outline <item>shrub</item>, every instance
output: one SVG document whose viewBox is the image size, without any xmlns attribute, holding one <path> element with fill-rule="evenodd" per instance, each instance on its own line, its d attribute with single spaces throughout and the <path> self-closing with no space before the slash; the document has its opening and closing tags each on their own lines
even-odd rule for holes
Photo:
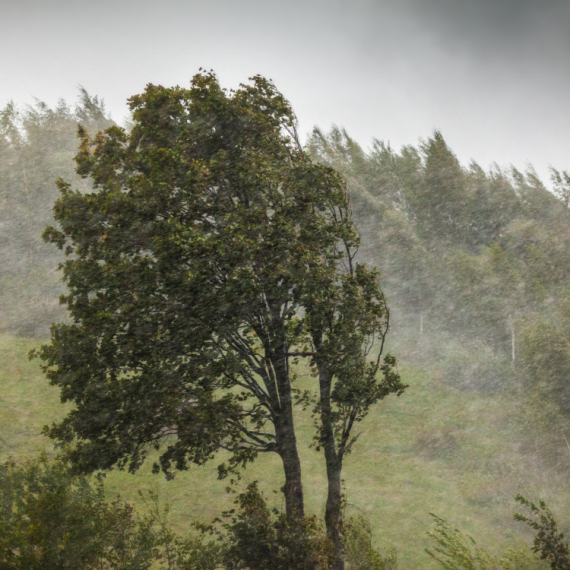
<svg viewBox="0 0 570 570">
<path fill-rule="evenodd" d="M 345 525 L 345 538 L 346 556 L 345 560 L 350 570 L 397 570 L 397 558 L 395 549 L 390 550 L 384 554 L 380 553 L 372 547 L 371 532 L 369 521 L 363 515 L 358 515 L 348 519 Z"/>
<path fill-rule="evenodd" d="M 302 519 L 287 517 L 276 510 L 269 509 L 255 481 L 248 486 L 246 492 L 238 496 L 236 503 L 240 508 L 225 513 L 223 526 L 227 546 L 224 557 L 225 567 L 229 570 L 247 569 L 252 570 L 329 570 L 332 561 L 333 551 L 332 542 L 327 538 L 324 530 L 315 517 L 306 517 Z"/>
<path fill-rule="evenodd" d="M 472 537 L 463 533 L 458 529 L 453 527 L 445 520 L 432 514 L 435 522 L 435 530 L 426 534 L 437 544 L 431 549 L 426 549 L 427 554 L 446 570 L 540 570 L 545 568 L 544 562 L 526 552 L 524 546 L 508 550 L 500 556 L 493 555 L 483 548 L 478 546 Z"/>
<path fill-rule="evenodd" d="M 558 526 L 551 512 L 543 501 L 539 501 L 539 507 L 519 494 L 515 498 L 515 500 L 528 508 L 534 517 L 538 517 L 538 520 L 516 513 L 515 519 L 526 523 L 537 532 L 534 540 L 533 551 L 540 554 L 540 558 L 548 562 L 552 570 L 570 570 L 570 547 L 563 534 L 558 532 Z"/>
<path fill-rule="evenodd" d="M 160 556 L 150 520 L 137 520 L 130 505 L 119 500 L 105 502 L 102 478 L 96 479 L 93 483 L 86 477 L 73 475 L 66 464 L 48 459 L 44 454 L 37 459 L 29 460 L 20 465 L 11 459 L 0 466 L 0 565 L 15 570 L 60 570 L 66 568 L 140 570 L 147 568 Z"/>
<path fill-rule="evenodd" d="M 106 502 L 102 477 L 91 478 L 73 473 L 69 465 L 61 461 L 50 461 L 45 454 L 19 465 L 12 459 L 0 466 L 0 570 L 62 570 L 66 569 L 97 570 L 139 570 L 165 568 L 169 570 L 214 570 L 221 567 L 222 545 L 213 541 L 206 541 L 204 533 L 183 538 L 176 535 L 167 523 L 168 507 L 161 511 L 156 493 L 149 492 L 150 503 L 143 494 L 148 513 L 143 517 L 138 516 L 131 505 L 118 499 L 111 502 Z"/>
</svg>

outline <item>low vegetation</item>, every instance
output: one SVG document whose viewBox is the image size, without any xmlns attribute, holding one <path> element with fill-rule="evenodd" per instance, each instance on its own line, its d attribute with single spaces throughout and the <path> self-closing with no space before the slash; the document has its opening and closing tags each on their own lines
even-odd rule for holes
<svg viewBox="0 0 570 570">
<path fill-rule="evenodd" d="M 385 559 L 395 547 L 399 569 L 438 568 L 423 550 L 434 545 L 425 533 L 433 526 L 428 513 L 433 512 L 474 538 L 494 556 L 525 542 L 529 554 L 534 534 L 512 519 L 517 508 L 513 498 L 519 491 L 528 497 L 541 497 L 552 507 L 562 533 L 570 527 L 570 519 L 564 506 L 569 500 L 567 476 L 570 453 L 561 430 L 564 419 L 557 407 L 543 398 L 528 398 L 514 385 L 507 386 L 504 393 L 478 393 L 449 386 L 442 371 L 446 361 L 441 361 L 431 368 L 401 364 L 399 373 L 410 386 L 407 403 L 402 398 L 384 402 L 362 425 L 366 437 L 347 461 L 345 489 L 347 517 L 364 516 L 371 534 L 358 540 L 374 548 Z M 34 362 L 27 361 L 27 353 L 38 342 L 4 336 L 0 341 L 1 372 L 0 429 L 3 439 L 0 454 L 2 462 L 16 456 L 19 462 L 34 458 L 43 448 L 53 457 L 51 444 L 41 433 L 43 426 L 64 416 L 56 390 L 48 385 Z M 215 472 L 207 467 L 196 467 L 168 481 L 146 469 L 134 475 L 112 470 L 105 478 L 106 499 L 112 501 L 119 495 L 141 513 L 149 511 L 140 494 L 157 493 L 163 505 L 170 504 L 168 521 L 176 535 L 185 537 L 194 522 L 208 524 L 224 510 L 232 510 L 235 494 L 225 492 L 225 481 L 217 481 Z M 310 447 L 312 426 L 310 414 L 298 408 L 301 456 L 305 463 L 307 512 L 321 517 L 326 480 L 316 453 Z M 282 502 L 274 492 L 280 484 L 279 464 L 265 459 L 247 469 L 236 491 L 244 492 L 248 483 L 258 479 L 269 507 L 282 512 Z M 304 375 L 299 371 L 298 383 L 302 386 Z"/>
</svg>

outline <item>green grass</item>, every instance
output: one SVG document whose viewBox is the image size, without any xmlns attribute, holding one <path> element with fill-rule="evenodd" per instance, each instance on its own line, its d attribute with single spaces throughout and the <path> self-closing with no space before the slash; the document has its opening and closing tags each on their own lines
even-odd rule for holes
<svg viewBox="0 0 570 570">
<path fill-rule="evenodd" d="M 511 518 L 516 507 L 512 498 L 518 491 L 532 499 L 544 498 L 557 516 L 563 530 L 570 526 L 569 501 L 570 448 L 563 435 L 564 420 L 553 405 L 537 397 L 531 399 L 507 378 L 504 388 L 496 394 L 483 394 L 458 390 L 446 384 L 438 370 L 401 365 L 400 372 L 410 387 L 401 398 L 392 397 L 377 405 L 366 420 L 356 428 L 363 433 L 346 463 L 344 473 L 349 512 L 364 512 L 370 520 L 376 546 L 384 548 L 396 546 L 401 569 L 434 568 L 433 563 L 422 550 L 429 544 L 425 534 L 431 524 L 429 511 L 447 519 L 491 550 L 499 551 L 522 540 L 531 541 L 524 526 Z M 41 434 L 41 427 L 62 417 L 65 412 L 56 389 L 49 386 L 39 370 L 37 361 L 28 362 L 27 353 L 37 342 L 0 335 L 0 458 L 30 456 L 42 449 L 52 452 L 53 447 Z M 182 532 L 194 520 L 209 521 L 232 503 L 223 483 L 216 479 L 216 462 L 179 474 L 170 483 L 144 469 L 135 475 L 114 471 L 107 476 L 107 488 L 110 498 L 119 493 L 125 499 L 139 502 L 138 490 L 158 489 L 161 499 L 171 504 L 171 523 Z M 313 420 L 299 409 L 298 424 L 307 507 L 309 511 L 322 515 L 326 488 L 322 456 L 309 447 Z M 278 457 L 260 457 L 256 464 L 245 472 L 245 481 L 260 480 L 267 495 L 278 508 L 282 505 L 281 495 L 272 493 L 282 485 Z M 312 379 L 301 375 L 299 382 L 303 387 L 310 387 Z"/>
</svg>

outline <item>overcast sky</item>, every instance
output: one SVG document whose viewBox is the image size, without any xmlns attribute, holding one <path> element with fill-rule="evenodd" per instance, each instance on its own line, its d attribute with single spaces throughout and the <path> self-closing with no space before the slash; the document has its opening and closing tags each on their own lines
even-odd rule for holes
<svg viewBox="0 0 570 570">
<path fill-rule="evenodd" d="M 524 169 L 529 160 L 544 177 L 549 164 L 570 170 L 570 0 L 161 0 L 0 0 L 0 106 L 8 102 L 31 103 L 35 97 L 52 105 L 60 98 L 75 101 L 78 85 L 103 98 L 115 121 L 122 122 L 127 113 L 126 99 L 151 83 L 187 85 L 199 67 L 215 70 L 222 84 L 231 88 L 256 73 L 270 77 L 292 103 L 304 135 L 316 124 L 324 129 L 338 123 L 366 148 L 373 137 L 390 142 L 395 147 L 416 142 L 438 128 L 463 162 L 474 159 L 487 168 L 492 161 Z"/>
</svg>

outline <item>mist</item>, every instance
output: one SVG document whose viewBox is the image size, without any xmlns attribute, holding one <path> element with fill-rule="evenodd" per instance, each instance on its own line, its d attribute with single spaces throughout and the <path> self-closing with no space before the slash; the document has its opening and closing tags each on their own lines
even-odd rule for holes
<svg viewBox="0 0 570 570">
<path fill-rule="evenodd" d="M 52 226 L 62 227 L 53 205 L 62 195 L 54 183 L 62 178 L 80 198 L 111 190 L 75 158 L 79 150 L 78 125 L 95 150 L 96 133 L 121 126 L 126 142 L 142 121 L 133 120 L 127 101 L 152 85 L 189 87 L 193 76 L 211 69 L 231 100 L 232 92 L 257 74 L 268 78 L 292 105 L 303 158 L 341 174 L 359 241 L 355 261 L 380 270 L 378 281 L 388 306 L 384 365 L 396 357 L 395 371 L 403 384 L 367 407 L 343 472 L 343 514 L 348 522 L 346 568 L 441 568 L 433 555 L 439 533 L 459 529 L 487 553 L 479 562 L 481 568 L 548 568 L 530 551 L 535 533 L 512 514 L 527 508 L 513 499 L 519 493 L 535 502 L 544 499 L 566 537 L 569 530 L 568 487 L 570 468 L 570 142 L 566 95 L 570 88 L 570 4 L 561 0 L 450 0 L 261 2 L 257 0 L 196 2 L 43 2 L 27 0 L 2 6 L 4 60 L 0 64 L 0 379 L 0 454 L 3 461 L 34 461 L 42 448 L 51 462 L 57 452 L 42 426 L 59 422 L 81 399 L 59 402 L 68 385 L 53 381 L 54 359 L 43 369 L 26 355 L 51 342 L 56 352 L 62 333 L 82 323 L 67 310 L 71 269 L 57 270 L 81 253 L 57 249 Z M 212 462 L 181 469 L 172 482 L 146 464 L 134 474 L 115 469 L 106 477 L 106 498 L 118 494 L 142 513 L 146 507 L 145 493 L 171 504 L 168 524 L 182 537 L 193 523 L 207 524 L 234 504 Z M 328 478 L 314 433 L 319 410 L 315 362 L 290 359 L 296 397 L 295 417 L 304 482 L 306 512 L 324 520 Z M 235 483 L 234 495 L 256 480 L 268 505 L 283 514 L 281 465 L 268 454 L 261 454 Z M 358 558 L 365 542 L 378 554 L 382 567 Z M 86 297 L 89 303 L 100 294 L 94 288 Z"/>
<path fill-rule="evenodd" d="M 327 129 L 334 123 L 344 127 L 366 148 L 374 137 L 389 141 L 396 147 L 413 142 L 437 129 L 442 131 L 463 162 L 473 159 L 487 168 L 492 162 L 524 169 L 529 161 L 546 180 L 549 165 L 564 169 L 569 150 L 565 134 L 569 127 L 564 98 L 570 84 L 568 68 L 570 12 L 566 2 L 549 0 L 540 3 L 515 1 L 423 1 L 294 2 L 285 7 L 276 2 L 167 2 L 159 7 L 151 3 L 108 2 L 92 5 L 85 2 L 27 2 L 3 3 L 4 33 L 1 40 L 3 51 L 10 54 L 1 67 L 0 105 L 9 101 L 32 102 L 33 96 L 54 106 L 60 97 L 73 102 L 78 84 L 104 98 L 113 120 L 121 124 L 128 112 L 125 102 L 132 94 L 141 92 L 147 83 L 186 85 L 198 68 L 214 69 L 227 87 L 234 87 L 256 73 L 272 78 L 293 104 L 305 136 L 315 124 Z"/>
</svg>

